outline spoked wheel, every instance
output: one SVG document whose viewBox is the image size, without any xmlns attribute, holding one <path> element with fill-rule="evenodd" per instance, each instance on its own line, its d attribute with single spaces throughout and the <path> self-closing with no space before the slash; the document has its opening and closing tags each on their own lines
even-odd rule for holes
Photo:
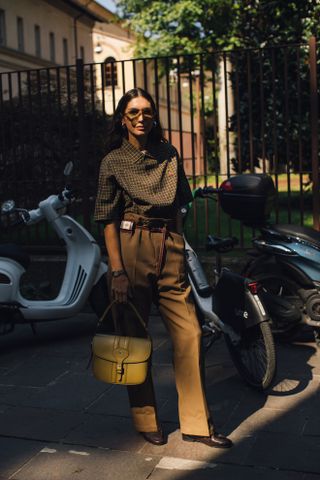
<svg viewBox="0 0 320 480">
<path fill-rule="evenodd" d="M 262 322 L 245 330 L 240 339 L 237 343 L 233 343 L 228 335 L 225 335 L 226 343 L 234 363 L 241 377 L 252 387 L 259 390 L 267 389 L 271 384 L 274 378 L 276 371 L 276 354 L 274 341 L 270 326 L 267 322 Z"/>
</svg>

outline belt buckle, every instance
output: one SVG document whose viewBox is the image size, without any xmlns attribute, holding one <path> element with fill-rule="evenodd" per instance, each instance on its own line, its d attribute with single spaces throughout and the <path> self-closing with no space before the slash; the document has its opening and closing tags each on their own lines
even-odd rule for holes
<svg viewBox="0 0 320 480">
<path fill-rule="evenodd" d="M 132 231 L 134 226 L 134 222 L 126 220 L 122 220 L 120 224 L 120 229 L 130 231 Z"/>
</svg>

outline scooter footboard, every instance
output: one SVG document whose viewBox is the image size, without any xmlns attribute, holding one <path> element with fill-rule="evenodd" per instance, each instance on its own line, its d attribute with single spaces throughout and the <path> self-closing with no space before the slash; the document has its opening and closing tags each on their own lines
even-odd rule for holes
<svg viewBox="0 0 320 480">
<path fill-rule="evenodd" d="M 232 327 L 234 331 L 240 334 L 245 330 L 255 325 L 269 320 L 268 314 L 257 292 L 253 291 L 255 289 L 249 287 L 253 285 L 249 279 L 245 278 L 226 269 L 223 269 L 222 273 L 213 293 L 214 310 L 221 320 L 226 324 Z"/>
</svg>

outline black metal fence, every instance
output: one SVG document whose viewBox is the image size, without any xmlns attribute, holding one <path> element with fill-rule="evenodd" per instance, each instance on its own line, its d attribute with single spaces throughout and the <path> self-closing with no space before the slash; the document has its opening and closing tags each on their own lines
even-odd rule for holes
<svg viewBox="0 0 320 480">
<path fill-rule="evenodd" d="M 219 185 L 222 180 L 235 173 L 266 172 L 273 176 L 277 189 L 275 220 L 287 223 L 311 224 L 319 230 L 318 86 L 317 77 L 318 68 L 316 42 L 312 37 L 308 44 L 278 46 L 267 48 L 121 61 L 107 64 L 84 64 L 80 60 L 73 66 L 4 73 L 0 73 L 0 201 L 13 197 L 17 204 L 26 208 L 34 208 L 42 198 L 59 190 L 64 183 L 63 170 L 67 161 L 73 160 L 75 166 L 72 182 L 80 199 L 73 208 L 73 212 L 98 238 L 102 235 L 92 221 L 92 215 L 99 164 L 105 150 L 106 126 L 122 93 L 135 86 L 143 87 L 153 95 L 168 139 L 174 143 L 184 161 L 185 169 L 193 188 L 199 185 Z M 218 206 L 199 199 L 193 207 L 193 213 L 187 226 L 191 240 L 200 247 L 208 231 L 240 235 L 242 245 L 246 244 L 252 234 L 240 225 L 225 218 Z M 56 240 L 47 226 L 40 225 L 33 229 L 26 229 L 15 236 L 20 242 L 30 244 L 55 244 Z M 1 233 L 4 239 L 9 238 L 7 233 Z"/>
</svg>

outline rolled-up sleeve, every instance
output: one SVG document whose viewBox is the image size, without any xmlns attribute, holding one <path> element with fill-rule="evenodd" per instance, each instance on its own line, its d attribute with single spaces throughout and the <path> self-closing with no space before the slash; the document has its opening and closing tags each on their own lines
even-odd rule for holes
<svg viewBox="0 0 320 480">
<path fill-rule="evenodd" d="M 101 163 L 98 184 L 98 188 L 95 206 L 94 219 L 97 222 L 107 223 L 114 220 L 118 220 L 121 216 L 122 196 L 122 190 L 112 172 L 106 158 L 104 158 Z"/>
</svg>

